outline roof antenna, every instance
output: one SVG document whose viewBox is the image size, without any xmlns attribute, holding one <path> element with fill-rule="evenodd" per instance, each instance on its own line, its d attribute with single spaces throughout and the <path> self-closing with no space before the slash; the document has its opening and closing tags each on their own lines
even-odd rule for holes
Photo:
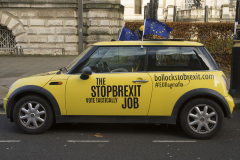
<svg viewBox="0 0 240 160">
<path fill-rule="evenodd" d="M 190 33 L 189 40 L 187 41 L 191 41 L 191 34 L 193 33 Z"/>
</svg>

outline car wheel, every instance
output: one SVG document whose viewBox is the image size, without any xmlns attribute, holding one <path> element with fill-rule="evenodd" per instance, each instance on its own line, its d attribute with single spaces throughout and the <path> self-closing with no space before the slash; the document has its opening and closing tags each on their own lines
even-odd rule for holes
<svg viewBox="0 0 240 160">
<path fill-rule="evenodd" d="M 15 123 L 20 129 L 26 133 L 36 134 L 45 132 L 46 130 L 50 128 L 53 122 L 53 112 L 51 107 L 48 102 L 44 99 L 40 97 L 36 96 L 26 96 L 19 100 L 15 106 L 13 112 L 13 118 Z"/>
<path fill-rule="evenodd" d="M 183 129 L 188 135 L 194 138 L 199 139 L 207 139 L 211 138 L 221 129 L 224 115 L 222 110 L 220 106 L 215 102 L 209 99 L 201 98 L 197 99 L 192 100 L 185 105 L 181 113 L 180 118 L 180 122 Z"/>
</svg>

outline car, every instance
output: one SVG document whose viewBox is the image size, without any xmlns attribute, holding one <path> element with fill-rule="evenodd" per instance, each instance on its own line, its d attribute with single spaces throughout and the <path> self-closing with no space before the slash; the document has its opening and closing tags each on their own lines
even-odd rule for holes
<svg viewBox="0 0 240 160">
<path fill-rule="evenodd" d="M 196 42 L 167 40 L 169 41 L 120 41 L 98 42 L 90 46 L 84 51 L 66 67 L 64 67 L 57 71 L 48 72 L 17 80 L 10 88 L 4 100 L 4 105 L 7 115 L 11 122 L 15 122 L 16 126 L 26 133 L 42 133 L 49 129 L 54 122 L 59 123 L 127 123 L 176 124 L 179 122 L 184 131 L 191 137 L 199 139 L 208 139 L 213 137 L 220 129 L 223 123 L 224 117 L 231 119 L 234 106 L 233 98 L 229 94 L 227 88 L 227 82 L 225 76 L 207 50 L 202 44 Z"/>
</svg>

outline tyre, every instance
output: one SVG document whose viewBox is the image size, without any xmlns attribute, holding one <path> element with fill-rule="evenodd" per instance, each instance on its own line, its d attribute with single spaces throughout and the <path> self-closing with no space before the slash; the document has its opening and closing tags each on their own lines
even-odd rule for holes
<svg viewBox="0 0 240 160">
<path fill-rule="evenodd" d="M 180 118 L 180 122 L 183 130 L 190 136 L 197 139 L 209 139 L 211 138 L 221 129 L 223 121 L 224 115 L 222 110 L 220 106 L 215 102 L 209 99 L 202 98 L 198 98 L 190 101 L 185 105 L 181 113 Z"/>
<path fill-rule="evenodd" d="M 38 96 L 29 95 L 20 99 L 15 106 L 13 112 L 13 118 L 15 123 L 20 129 L 26 133 L 35 134 L 43 133 L 44 132 L 50 128 L 53 122 L 53 112 L 51 107 L 48 102 L 44 99 Z"/>
</svg>

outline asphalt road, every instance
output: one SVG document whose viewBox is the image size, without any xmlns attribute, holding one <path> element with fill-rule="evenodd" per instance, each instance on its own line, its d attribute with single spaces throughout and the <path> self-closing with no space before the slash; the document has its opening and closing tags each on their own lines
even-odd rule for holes
<svg viewBox="0 0 240 160">
<path fill-rule="evenodd" d="M 206 160 L 214 160 L 218 159 L 229 160 L 236 160 L 240 159 L 240 122 L 240 109 L 233 111 L 234 118 L 230 120 L 226 118 L 222 129 L 213 139 L 207 140 L 198 140 L 189 138 L 182 130 L 179 126 L 171 125 L 136 124 L 54 124 L 53 127 L 43 134 L 33 135 L 25 134 L 18 129 L 14 123 L 9 122 L 4 114 L 0 115 L 0 160 L 11 159 L 55 159 L 64 160 L 69 159 L 73 160 L 88 159 L 140 159 L 162 159 L 197 160 L 201 159 Z M 100 133 L 101 137 L 95 137 L 95 133 Z"/>
</svg>

